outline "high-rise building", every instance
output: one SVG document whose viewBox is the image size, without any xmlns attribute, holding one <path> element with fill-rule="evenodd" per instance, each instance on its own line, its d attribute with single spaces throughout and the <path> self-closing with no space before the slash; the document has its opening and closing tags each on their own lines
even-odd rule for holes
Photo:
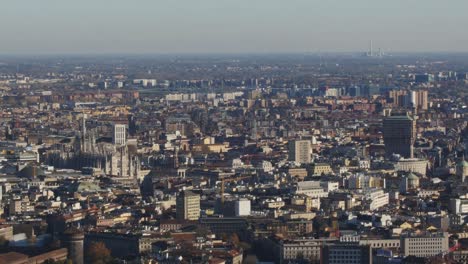
<svg viewBox="0 0 468 264">
<path fill-rule="evenodd" d="M 13 200 L 11 200 L 9 206 L 9 213 L 10 215 L 21 214 L 22 212 L 23 206 L 23 202 L 21 200 L 17 199 Z"/>
<path fill-rule="evenodd" d="M 413 146 L 415 141 L 416 135 L 416 124 L 415 120 L 407 114 L 393 115 L 388 117 L 383 120 L 383 129 L 385 148 L 385 152 L 387 156 L 391 156 L 393 154 L 398 154 L 406 158 L 413 158 Z"/>
<path fill-rule="evenodd" d="M 294 161 L 298 163 L 310 163 L 311 161 L 311 142 L 308 140 L 294 140 L 296 141 L 291 141 L 288 143 L 289 153 L 289 160 Z"/>
<path fill-rule="evenodd" d="M 416 74 L 414 77 L 415 82 L 418 83 L 426 83 L 433 82 L 434 80 L 434 75 L 432 74 Z"/>
<path fill-rule="evenodd" d="M 414 109 L 421 111 L 424 111 L 428 109 L 428 91 L 426 90 L 413 91 L 401 90 L 392 90 L 388 92 L 388 98 L 391 99 L 393 106 L 398 107 L 402 107 Z"/>
<path fill-rule="evenodd" d="M 425 90 L 421 90 L 417 91 L 409 91 L 407 95 L 405 96 L 404 105 L 402 106 L 409 108 L 420 111 L 424 111 L 428 109 L 428 92 Z"/>
<path fill-rule="evenodd" d="M 361 96 L 361 87 L 357 86 L 354 86 L 349 88 L 349 95 L 355 97 L 357 97 Z"/>
<path fill-rule="evenodd" d="M 371 84 L 370 85 L 366 85 L 363 90 L 363 94 L 370 97 L 374 95 L 379 95 L 380 93 L 380 87 L 379 85 Z"/>
<path fill-rule="evenodd" d="M 113 129 L 113 144 L 116 145 L 126 145 L 126 125 L 122 124 L 114 124 Z"/>
<path fill-rule="evenodd" d="M 388 96 L 391 100 L 394 106 L 399 107 L 399 106 L 403 106 L 405 96 L 407 95 L 407 91 L 405 90 L 392 90 L 388 92 Z"/>
<path fill-rule="evenodd" d="M 406 98 L 405 107 L 412 109 L 417 109 L 418 104 L 417 103 L 417 92 L 415 91 L 409 91 L 409 92 Z"/>
<path fill-rule="evenodd" d="M 176 215 L 177 219 L 184 220 L 198 220 L 200 216 L 200 196 L 197 194 L 190 191 L 183 191 L 177 196 L 176 205 Z"/>
<path fill-rule="evenodd" d="M 428 110 L 428 91 L 426 90 L 421 90 L 416 92 L 416 103 L 418 110 Z"/>
</svg>

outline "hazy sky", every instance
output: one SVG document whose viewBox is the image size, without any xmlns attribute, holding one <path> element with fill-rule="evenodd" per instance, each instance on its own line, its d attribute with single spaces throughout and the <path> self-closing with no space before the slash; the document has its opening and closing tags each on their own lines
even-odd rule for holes
<svg viewBox="0 0 468 264">
<path fill-rule="evenodd" d="M 373 39 L 374 47 L 392 51 L 468 51 L 468 35 L 466 31 L 468 24 L 468 0 L 237 0 L 0 0 L 0 54 L 21 53 L 162 53 L 185 52 L 193 53 L 224 52 L 234 53 L 245 52 L 305 52 L 328 51 L 362 51 L 367 49 L 369 40 Z"/>
</svg>

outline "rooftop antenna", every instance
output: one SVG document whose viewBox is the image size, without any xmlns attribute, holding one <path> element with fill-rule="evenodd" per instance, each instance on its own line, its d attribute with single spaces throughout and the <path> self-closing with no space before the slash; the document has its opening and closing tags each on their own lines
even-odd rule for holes
<svg viewBox="0 0 468 264">
<path fill-rule="evenodd" d="M 86 152 L 87 150 L 87 145 L 86 147 L 87 142 L 86 135 L 86 118 L 87 118 L 86 114 L 83 114 L 82 118 L 82 122 L 81 127 L 82 131 L 81 132 L 83 152 Z"/>
<path fill-rule="evenodd" d="M 320 51 L 318 52 L 319 58 L 319 70 L 321 70 L 322 66 L 322 55 Z"/>
</svg>

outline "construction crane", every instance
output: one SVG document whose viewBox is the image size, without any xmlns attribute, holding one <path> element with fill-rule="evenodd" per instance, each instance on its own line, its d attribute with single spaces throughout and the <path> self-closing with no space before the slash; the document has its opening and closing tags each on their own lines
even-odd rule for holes
<svg viewBox="0 0 468 264">
<path fill-rule="evenodd" d="M 247 179 L 252 177 L 252 175 L 248 175 L 250 176 L 243 176 L 232 178 L 222 178 L 221 181 L 221 193 L 220 191 L 221 197 L 221 203 L 224 204 L 224 200 L 225 184 L 226 180 L 228 182 L 236 182 L 242 180 Z"/>
<path fill-rule="evenodd" d="M 459 242 L 452 247 L 451 246 L 448 250 L 441 252 L 438 254 L 434 256 L 429 258 L 430 262 L 431 261 L 437 260 L 437 258 L 445 258 L 451 253 L 452 253 L 457 250 L 461 247 L 461 244 Z"/>
</svg>

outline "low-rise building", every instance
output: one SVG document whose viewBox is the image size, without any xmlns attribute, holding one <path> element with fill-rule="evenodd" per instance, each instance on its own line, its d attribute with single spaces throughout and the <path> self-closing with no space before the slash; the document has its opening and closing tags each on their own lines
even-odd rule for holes
<svg viewBox="0 0 468 264">
<path fill-rule="evenodd" d="M 368 209 L 372 211 L 384 206 L 388 204 L 389 202 L 389 194 L 384 192 L 383 190 L 373 189 L 366 191 L 365 198 L 368 203 Z"/>
<path fill-rule="evenodd" d="M 448 233 L 444 232 L 445 233 L 440 232 L 438 233 L 427 233 L 419 234 L 411 233 L 403 234 L 400 241 L 402 253 L 406 256 L 431 257 L 448 251 L 449 248 L 448 239 L 449 238 Z"/>
</svg>

